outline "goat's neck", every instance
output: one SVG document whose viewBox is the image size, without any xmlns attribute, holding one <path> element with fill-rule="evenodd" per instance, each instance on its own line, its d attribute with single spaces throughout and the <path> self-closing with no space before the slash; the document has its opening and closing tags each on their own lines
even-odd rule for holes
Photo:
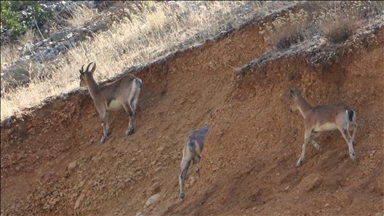
<svg viewBox="0 0 384 216">
<path fill-rule="evenodd" d="M 303 117 L 305 118 L 307 112 L 311 109 L 312 109 L 312 106 L 300 95 L 296 96 L 298 97 L 297 99 L 298 104 L 298 108 Z"/>
<path fill-rule="evenodd" d="M 96 93 L 97 94 L 99 87 L 99 86 L 96 82 L 92 76 L 91 76 L 87 79 L 87 83 L 90 94 L 92 98 L 95 98 Z"/>
</svg>

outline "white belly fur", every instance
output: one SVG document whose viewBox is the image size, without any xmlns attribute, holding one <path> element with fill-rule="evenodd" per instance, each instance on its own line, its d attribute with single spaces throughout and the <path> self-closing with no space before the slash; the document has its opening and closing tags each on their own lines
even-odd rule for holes
<svg viewBox="0 0 384 216">
<path fill-rule="evenodd" d="M 116 110 L 121 108 L 122 107 L 122 103 L 121 102 L 117 100 L 112 100 L 114 101 L 111 101 L 108 107 L 108 110 Z"/>
<path fill-rule="evenodd" d="M 318 132 L 325 131 L 329 131 L 336 130 L 338 129 L 335 123 L 326 123 L 324 124 L 320 124 L 322 125 L 318 124 L 316 125 L 313 130 Z"/>
</svg>

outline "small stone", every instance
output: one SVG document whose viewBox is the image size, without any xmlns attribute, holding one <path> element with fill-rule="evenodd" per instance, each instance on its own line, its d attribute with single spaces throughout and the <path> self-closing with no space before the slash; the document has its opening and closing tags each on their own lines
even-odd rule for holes
<svg viewBox="0 0 384 216">
<path fill-rule="evenodd" d="M 160 196 L 159 194 L 154 194 L 156 195 L 153 195 L 146 201 L 145 206 L 147 207 L 152 204 L 155 203 Z"/>
<path fill-rule="evenodd" d="M 83 192 L 78 198 L 75 203 L 74 209 L 77 209 L 84 198 L 85 196 Z"/>
<path fill-rule="evenodd" d="M 76 168 L 77 164 L 76 161 L 74 161 L 70 163 L 69 164 L 67 167 L 68 170 L 74 170 L 72 169 Z"/>
</svg>

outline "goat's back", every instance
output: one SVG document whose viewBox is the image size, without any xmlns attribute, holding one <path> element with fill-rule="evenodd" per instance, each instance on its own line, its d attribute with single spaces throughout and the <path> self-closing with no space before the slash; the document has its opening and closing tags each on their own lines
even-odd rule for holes
<svg viewBox="0 0 384 216">
<path fill-rule="evenodd" d="M 203 148 L 206 135 L 209 129 L 209 127 L 207 127 L 194 131 L 189 135 L 187 143 L 190 141 L 196 141 L 200 147 L 201 151 L 202 151 Z"/>
<path fill-rule="evenodd" d="M 335 118 L 342 117 L 339 115 L 346 115 L 346 111 L 353 111 L 353 109 L 345 103 L 339 102 L 340 103 L 336 103 L 327 105 L 319 105 L 315 106 L 312 110 L 312 114 L 307 116 L 306 122 L 307 121 L 313 123 L 317 122 L 318 123 L 323 124 L 329 122 L 333 122 L 337 119 Z"/>
</svg>

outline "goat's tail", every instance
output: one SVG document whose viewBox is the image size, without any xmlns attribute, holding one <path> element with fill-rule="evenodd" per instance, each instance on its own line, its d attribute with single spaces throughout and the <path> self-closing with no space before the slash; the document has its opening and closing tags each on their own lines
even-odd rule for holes
<svg viewBox="0 0 384 216">
<path fill-rule="evenodd" d="M 352 110 L 347 110 L 348 116 L 349 121 L 354 122 L 355 112 Z"/>
<path fill-rule="evenodd" d="M 136 83 L 139 87 L 141 89 L 143 84 L 142 80 L 138 78 L 136 78 L 135 81 Z"/>
<path fill-rule="evenodd" d="M 188 144 L 188 149 L 190 152 L 194 152 L 196 147 L 195 142 L 196 141 L 188 141 L 187 146 Z"/>
</svg>

